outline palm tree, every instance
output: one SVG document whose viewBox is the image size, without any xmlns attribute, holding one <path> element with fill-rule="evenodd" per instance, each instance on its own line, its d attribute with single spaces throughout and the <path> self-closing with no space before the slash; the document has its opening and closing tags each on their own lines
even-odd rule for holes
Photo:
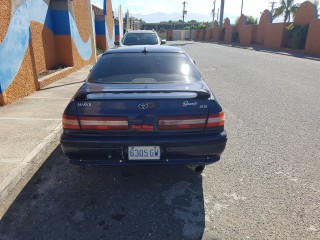
<svg viewBox="0 0 320 240">
<path fill-rule="evenodd" d="M 282 0 L 280 1 L 280 5 L 279 7 L 274 9 L 274 12 L 273 17 L 275 18 L 283 15 L 284 17 L 284 22 L 290 22 L 291 17 L 291 13 L 294 16 L 296 12 L 297 12 L 300 5 L 301 4 L 296 4 L 295 5 L 294 0 Z"/>
<path fill-rule="evenodd" d="M 309 1 L 312 2 L 314 4 L 317 10 L 318 16 L 319 18 L 320 13 L 319 15 L 320 9 L 320 0 L 311 0 L 313 1 Z"/>
</svg>

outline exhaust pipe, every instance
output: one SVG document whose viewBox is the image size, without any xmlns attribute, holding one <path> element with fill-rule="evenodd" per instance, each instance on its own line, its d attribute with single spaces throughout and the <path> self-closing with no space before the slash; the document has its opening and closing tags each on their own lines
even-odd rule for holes
<svg viewBox="0 0 320 240">
<path fill-rule="evenodd" d="M 204 171 L 205 166 L 203 165 L 188 165 L 188 169 L 189 168 L 195 172 L 200 173 L 202 173 L 203 169 Z"/>
</svg>

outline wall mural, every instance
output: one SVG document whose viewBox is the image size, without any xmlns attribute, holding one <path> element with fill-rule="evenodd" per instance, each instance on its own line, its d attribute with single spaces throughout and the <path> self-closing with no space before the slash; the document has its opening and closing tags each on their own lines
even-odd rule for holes
<svg viewBox="0 0 320 240">
<path fill-rule="evenodd" d="M 112 4 L 111 0 L 105 0 L 104 3 L 104 10 L 105 20 L 106 34 L 106 38 L 108 46 L 107 48 L 110 48 L 114 46 L 115 36 L 114 22 L 113 17 Z"/>
<path fill-rule="evenodd" d="M 19 70 L 25 55 L 31 39 L 32 39 L 30 27 L 31 22 L 37 22 L 44 25 L 45 27 L 49 29 L 56 35 L 66 35 L 71 37 L 79 54 L 83 60 L 88 61 L 92 55 L 91 36 L 88 41 L 84 42 L 81 37 L 77 25 L 73 16 L 68 10 L 56 10 L 50 9 L 49 5 L 44 0 L 27 0 L 22 2 L 13 14 L 7 31 L 3 40 L 0 44 L 0 59 L 6 61 L 1 61 L 0 70 L 0 94 L 2 94 L 9 86 L 13 81 Z"/>
</svg>

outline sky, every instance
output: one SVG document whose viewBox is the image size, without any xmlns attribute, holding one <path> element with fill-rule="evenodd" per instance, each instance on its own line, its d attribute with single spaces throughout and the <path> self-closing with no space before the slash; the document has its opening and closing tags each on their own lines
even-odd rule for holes
<svg viewBox="0 0 320 240">
<path fill-rule="evenodd" d="M 135 14 L 145 14 L 143 15 L 159 12 L 167 13 L 182 12 L 183 7 L 182 0 L 163 0 L 159 1 L 149 0 L 113 0 L 112 2 L 114 11 L 118 13 L 118 6 L 121 4 L 123 11 L 129 10 L 130 13 Z M 211 14 L 213 7 L 213 0 L 186 0 L 186 10 L 190 13 L 200 14 L 203 15 L 203 21 L 209 21 L 212 19 Z M 270 1 L 280 2 L 280 0 L 243 0 L 244 4 L 243 8 L 243 12 L 245 15 L 252 16 L 258 19 L 261 15 L 260 12 L 262 12 L 266 9 L 270 9 Z M 224 18 L 229 17 L 232 23 L 236 17 L 240 16 L 241 8 L 241 0 L 225 0 L 225 5 Z M 93 4 L 103 7 L 103 0 L 91 0 Z M 216 13 L 218 8 L 220 8 L 220 0 L 216 0 Z M 304 0 L 295 0 L 295 3 L 300 3 L 304 2 Z M 193 19 L 188 19 L 188 14 L 185 21 L 191 20 Z M 277 7 L 278 3 L 274 6 Z"/>
</svg>

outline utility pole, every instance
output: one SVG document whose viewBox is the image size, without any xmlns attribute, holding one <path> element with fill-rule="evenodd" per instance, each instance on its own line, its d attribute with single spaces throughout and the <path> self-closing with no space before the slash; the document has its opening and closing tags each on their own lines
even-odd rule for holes
<svg viewBox="0 0 320 240">
<path fill-rule="evenodd" d="M 271 9 L 271 13 L 273 14 L 274 7 L 277 2 L 273 1 L 271 2 L 269 2 Z"/>
<path fill-rule="evenodd" d="M 224 9 L 224 6 L 225 0 L 221 0 L 220 13 L 220 19 L 219 24 L 221 28 L 223 24 Z"/>
<path fill-rule="evenodd" d="M 217 16 L 217 21 L 219 19 L 219 15 L 220 9 L 218 7 Z"/>
<path fill-rule="evenodd" d="M 185 6 L 187 2 L 185 0 L 183 3 L 183 17 L 182 15 L 183 19 L 183 24 L 185 21 L 185 16 L 187 13 L 186 9 L 185 11 Z"/>
<path fill-rule="evenodd" d="M 216 4 L 216 0 L 213 1 L 214 7 L 212 11 L 212 15 L 213 19 L 212 24 L 212 28 L 214 26 L 215 16 L 215 10 Z"/>
<path fill-rule="evenodd" d="M 239 16 L 242 16 L 243 10 L 243 0 L 242 0 L 241 9 L 241 15 Z"/>
</svg>

